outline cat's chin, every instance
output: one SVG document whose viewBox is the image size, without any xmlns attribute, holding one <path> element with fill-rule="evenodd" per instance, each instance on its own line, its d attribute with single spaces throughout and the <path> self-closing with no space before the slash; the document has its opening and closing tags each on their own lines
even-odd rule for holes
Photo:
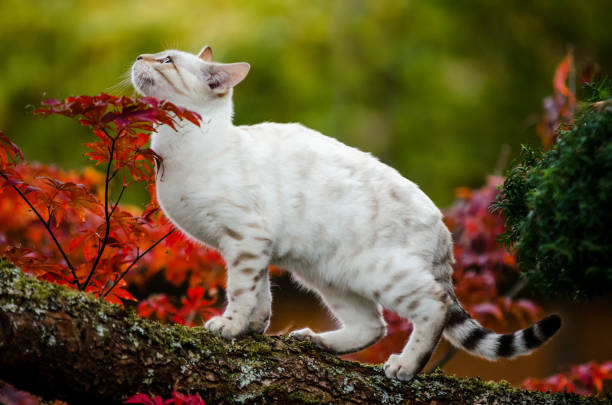
<svg viewBox="0 0 612 405">
<path fill-rule="evenodd" d="M 131 72 L 131 80 L 134 88 L 139 95 L 146 96 L 153 96 L 151 91 L 154 85 L 154 79 L 141 68 L 139 66 L 138 62 L 133 65 Z"/>
</svg>

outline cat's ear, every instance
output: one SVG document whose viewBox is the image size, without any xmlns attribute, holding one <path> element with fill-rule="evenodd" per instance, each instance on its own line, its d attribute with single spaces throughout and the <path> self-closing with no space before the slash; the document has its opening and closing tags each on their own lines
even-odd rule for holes
<svg viewBox="0 0 612 405">
<path fill-rule="evenodd" d="M 238 84 L 245 78 L 250 68 L 250 64 L 243 62 L 238 63 L 224 64 L 218 63 L 212 64 L 206 67 L 204 73 L 204 77 L 210 89 L 219 94 L 224 93 Z"/>
<path fill-rule="evenodd" d="M 198 56 L 201 59 L 206 62 L 211 62 L 212 60 L 212 50 L 210 46 L 206 45 L 200 52 Z"/>
</svg>

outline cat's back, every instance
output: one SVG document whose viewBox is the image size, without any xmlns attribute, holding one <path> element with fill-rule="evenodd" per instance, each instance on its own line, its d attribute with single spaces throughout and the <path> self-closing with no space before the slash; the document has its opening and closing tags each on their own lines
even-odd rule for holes
<svg viewBox="0 0 612 405">
<path fill-rule="evenodd" d="M 248 134 L 250 144 L 248 149 L 253 161 L 284 175 L 285 180 L 292 180 L 302 185 L 312 183 L 335 183 L 339 185 L 361 187 L 367 183 L 374 187 L 372 193 L 386 191 L 389 198 L 397 200 L 409 193 L 421 195 L 429 200 L 416 184 L 405 178 L 395 169 L 381 162 L 371 154 L 350 146 L 298 123 L 275 123 L 267 122 L 255 125 L 238 127 Z M 438 209 L 431 203 L 432 208 Z"/>
<path fill-rule="evenodd" d="M 431 225 L 441 218 L 441 213 L 431 200 L 412 182 L 402 176 L 396 170 L 381 162 L 370 154 L 349 146 L 300 124 L 264 123 L 241 128 L 247 134 L 250 158 L 255 171 L 262 173 L 261 183 L 266 185 L 267 195 L 267 205 L 285 214 L 279 226 L 301 226 L 313 228 L 304 231 L 321 234 L 323 227 L 332 239 L 336 236 L 341 239 L 347 229 L 400 228 L 410 231 L 405 223 Z"/>
<path fill-rule="evenodd" d="M 343 148 L 352 149 L 333 138 L 305 126 L 299 123 L 286 123 L 264 122 L 258 124 L 238 127 L 250 136 L 253 142 L 257 144 L 264 145 L 267 149 L 271 146 L 287 152 L 296 152 L 305 148 L 310 151 L 319 150 L 320 152 L 329 151 L 336 148 L 338 153 Z"/>
<path fill-rule="evenodd" d="M 302 181 L 310 180 L 308 175 L 327 170 L 340 171 L 333 173 L 327 173 L 338 179 L 353 180 L 377 173 L 385 176 L 386 179 L 405 180 L 396 170 L 382 163 L 370 154 L 353 147 L 348 146 L 333 138 L 298 123 L 278 123 L 266 122 L 260 124 L 239 127 L 248 134 L 251 142 L 250 149 L 254 154 L 254 159 L 259 154 L 267 158 L 272 158 L 287 165 L 282 172 L 288 173 L 293 165 L 300 169 L 299 173 Z"/>
</svg>

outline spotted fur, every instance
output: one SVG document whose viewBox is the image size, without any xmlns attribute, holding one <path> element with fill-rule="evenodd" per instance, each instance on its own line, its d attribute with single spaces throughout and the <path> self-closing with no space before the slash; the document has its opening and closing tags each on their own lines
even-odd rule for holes
<svg viewBox="0 0 612 405">
<path fill-rule="evenodd" d="M 492 359 L 524 354 L 539 346 L 560 327 L 559 317 L 551 316 L 522 331 L 506 335 L 498 335 L 482 327 L 463 310 L 455 298 L 452 283 L 452 239 L 438 208 L 416 185 L 372 156 L 298 124 L 265 123 L 251 126 L 233 126 L 232 88 L 245 78 L 250 66 L 245 63 L 221 64 L 212 61 L 212 51 L 207 47 L 198 55 L 172 50 L 152 55 L 141 55 L 131 69 L 134 87 L 145 95 L 166 99 L 198 112 L 202 117 L 201 128 L 185 122 L 176 133 L 164 125 L 152 137 L 152 147 L 163 159 L 163 174 L 157 177 L 157 198 L 164 212 L 186 235 L 221 251 L 228 265 L 228 304 L 223 315 L 210 320 L 205 324 L 209 330 L 229 339 L 249 331 L 264 332 L 269 324 L 271 303 L 268 268 L 271 264 L 287 269 L 299 283 L 317 292 L 338 321 L 340 328 L 318 334 L 307 328 L 292 332 L 293 337 L 311 340 L 324 349 L 337 353 L 353 352 L 373 344 L 385 334 L 386 326 L 381 314 L 383 306 L 412 321 L 415 329 L 402 353 L 390 356 L 384 367 L 387 376 L 407 381 L 424 367 L 443 333 L 453 343 L 477 355 Z"/>
</svg>

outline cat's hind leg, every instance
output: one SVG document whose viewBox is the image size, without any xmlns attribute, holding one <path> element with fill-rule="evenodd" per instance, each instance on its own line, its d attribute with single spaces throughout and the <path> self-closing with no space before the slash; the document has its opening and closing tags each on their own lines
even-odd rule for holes
<svg viewBox="0 0 612 405">
<path fill-rule="evenodd" d="M 330 285 L 326 285 L 315 288 L 324 302 L 341 325 L 339 329 L 327 332 L 315 333 L 309 327 L 294 331 L 289 335 L 302 340 L 310 340 L 323 349 L 338 354 L 343 354 L 358 351 L 373 344 L 386 334 L 386 325 L 382 317 L 380 305 L 371 300 L 350 291 L 342 290 Z"/>
<path fill-rule="evenodd" d="M 407 295 L 393 295 L 383 303 L 401 316 L 409 319 L 413 324 L 413 329 L 408 342 L 400 354 L 392 354 L 384 365 L 384 370 L 387 377 L 408 381 L 424 368 L 438 343 L 446 323 L 449 305 L 447 295 L 439 284 L 433 280 L 428 285 L 424 285 L 418 293 Z"/>
</svg>

